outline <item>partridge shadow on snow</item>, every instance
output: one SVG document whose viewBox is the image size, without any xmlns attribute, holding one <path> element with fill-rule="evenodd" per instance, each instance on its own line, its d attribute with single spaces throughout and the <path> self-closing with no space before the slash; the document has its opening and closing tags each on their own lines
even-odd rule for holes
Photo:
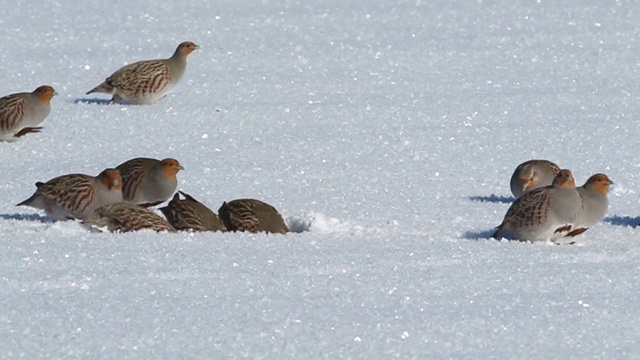
<svg viewBox="0 0 640 360">
<path fill-rule="evenodd" d="M 84 98 L 77 98 L 72 102 L 75 104 L 80 104 L 101 105 L 108 105 L 112 104 L 110 99 L 90 98 L 92 99 Z"/>
<path fill-rule="evenodd" d="M 0 219 L 9 220 L 30 221 L 34 221 L 44 223 L 52 223 L 56 221 L 54 219 L 47 216 L 43 216 L 38 214 L 26 214 L 15 213 L 11 214 L 0 214 Z"/>
<path fill-rule="evenodd" d="M 476 202 L 480 202 L 501 203 L 511 203 L 515 201 L 516 199 L 512 196 L 504 196 L 492 194 L 488 196 L 469 196 L 469 200 Z"/>
<path fill-rule="evenodd" d="M 633 228 L 639 227 L 640 225 L 640 217 L 618 216 L 610 216 L 603 219 L 603 222 L 619 226 L 629 226 Z"/>
<path fill-rule="evenodd" d="M 492 237 L 496 230 L 495 228 L 494 228 L 482 231 L 468 231 L 462 234 L 463 238 L 470 240 L 494 240 Z M 507 237 L 507 240 L 516 240 L 515 238 L 511 239 Z"/>
<path fill-rule="evenodd" d="M 463 234 L 463 238 L 469 240 L 473 240 L 477 241 L 484 240 L 494 240 L 502 242 L 523 242 L 514 237 L 512 234 L 508 234 L 507 236 L 503 237 L 502 236 L 498 239 L 494 239 L 492 236 L 496 229 L 489 229 L 491 230 L 479 231 L 468 231 Z M 574 245 L 576 242 L 566 242 L 565 245 Z M 531 242 L 525 241 L 523 243 L 529 243 Z M 558 243 L 554 245 L 559 245 Z"/>
<path fill-rule="evenodd" d="M 91 98 L 77 98 L 72 102 L 75 104 L 88 104 L 105 105 L 109 105 L 111 101 L 109 99 Z"/>
</svg>

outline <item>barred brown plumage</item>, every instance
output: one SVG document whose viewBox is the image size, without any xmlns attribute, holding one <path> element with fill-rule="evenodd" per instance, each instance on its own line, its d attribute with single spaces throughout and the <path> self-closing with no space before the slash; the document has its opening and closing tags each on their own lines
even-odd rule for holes
<svg viewBox="0 0 640 360">
<path fill-rule="evenodd" d="M 198 48 L 196 44 L 189 42 L 182 42 L 176 49 L 172 57 L 165 59 L 139 61 L 125 66 L 116 71 L 101 84 L 86 93 L 90 94 L 94 92 L 112 94 L 111 103 L 153 104 L 166 96 L 173 87 L 179 82 L 185 71 L 187 58 L 189 54 Z"/>
<path fill-rule="evenodd" d="M 44 85 L 39 87 L 30 93 L 26 92 L 13 94 L 0 98 L 0 141 L 15 141 L 25 134 L 35 132 L 39 132 L 42 128 L 37 126 L 44 121 L 50 112 L 50 103 L 53 96 L 58 94 L 50 85 Z"/>
<path fill-rule="evenodd" d="M 510 206 L 502 222 L 493 235 L 494 238 L 499 238 L 512 233 L 518 240 L 527 241 L 543 241 L 550 240 L 554 242 L 562 242 L 558 240 L 568 234 L 574 227 L 581 210 L 582 205 L 579 193 L 575 187 L 575 181 L 570 170 L 562 169 L 555 178 L 552 185 L 532 190 L 519 198 Z"/>
<path fill-rule="evenodd" d="M 82 224 L 93 227 L 101 228 L 106 227 L 109 232 L 128 232 L 149 229 L 159 232 L 165 231 L 170 232 L 175 232 L 175 229 L 163 218 L 151 210 L 131 203 L 120 202 L 103 206 L 98 208 L 89 216 L 82 221 Z"/>
<path fill-rule="evenodd" d="M 511 192 L 517 199 L 525 193 L 534 189 L 551 185 L 555 177 L 561 169 L 554 163 L 547 160 L 529 160 L 517 166 L 512 175 L 510 182 Z"/>
<path fill-rule="evenodd" d="M 224 202 L 218 211 L 218 215 L 224 224 L 228 231 L 243 231 L 256 232 L 285 233 L 290 232 L 288 228 L 279 212 L 272 206 L 259 200 L 251 199 L 238 199 L 228 202 Z"/>
<path fill-rule="evenodd" d="M 226 231 L 225 226 L 214 212 L 191 196 L 179 190 L 174 196 L 167 206 L 160 209 L 167 219 L 170 224 L 177 230 L 182 231 Z M 184 195 L 185 199 L 180 199 L 180 194 Z"/>
<path fill-rule="evenodd" d="M 122 179 L 117 169 L 106 169 L 95 177 L 83 174 L 70 174 L 57 177 L 50 180 L 45 183 L 40 182 L 36 183 L 37 190 L 31 197 L 16 206 L 28 206 L 44 210 L 46 214 L 56 220 L 63 220 L 76 218 L 81 219 L 92 213 L 96 208 L 108 204 L 122 201 Z"/>
<path fill-rule="evenodd" d="M 169 199 L 174 193 L 177 187 L 177 173 L 184 169 L 177 160 L 170 158 L 161 160 L 140 157 L 129 160 L 121 164 L 116 167 L 121 173 L 123 180 L 123 198 L 125 202 L 129 202 L 147 207 L 157 205 Z"/>
</svg>

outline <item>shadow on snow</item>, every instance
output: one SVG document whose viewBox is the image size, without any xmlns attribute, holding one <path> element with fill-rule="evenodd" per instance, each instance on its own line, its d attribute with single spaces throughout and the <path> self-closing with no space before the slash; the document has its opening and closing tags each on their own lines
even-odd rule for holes
<svg viewBox="0 0 640 360">
<path fill-rule="evenodd" d="M 511 196 L 503 196 L 492 194 L 488 196 L 471 196 L 468 198 L 472 201 L 479 202 L 502 203 L 511 203 L 515 201 L 515 198 Z"/>
<path fill-rule="evenodd" d="M 110 101 L 110 99 L 90 98 L 77 98 L 72 102 L 75 104 L 80 104 L 78 103 L 85 104 L 90 104 L 105 105 L 109 105 Z"/>
<path fill-rule="evenodd" d="M 0 214 L 0 219 L 9 220 L 32 221 L 44 223 L 51 223 L 55 221 L 49 217 L 36 214 L 25 214 L 15 213 L 13 214 Z"/>
<path fill-rule="evenodd" d="M 492 238 L 493 233 L 495 232 L 495 228 L 491 229 L 482 231 L 468 231 L 464 233 L 463 234 L 463 238 L 471 240 L 496 240 Z M 507 239 L 510 240 L 512 239 Z"/>
<path fill-rule="evenodd" d="M 611 216 L 603 219 L 603 222 L 619 226 L 629 226 L 633 228 L 640 226 L 640 217 L 618 216 Z"/>
</svg>

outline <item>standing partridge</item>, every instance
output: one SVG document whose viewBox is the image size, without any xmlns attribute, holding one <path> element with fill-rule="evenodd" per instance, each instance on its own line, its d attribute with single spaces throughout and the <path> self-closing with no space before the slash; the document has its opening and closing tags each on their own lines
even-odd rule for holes
<svg viewBox="0 0 640 360">
<path fill-rule="evenodd" d="M 282 217 L 274 207 L 261 201 L 253 199 L 239 199 L 224 203 L 218 210 L 218 214 L 228 231 L 247 231 L 252 232 L 287 233 L 289 230 Z"/>
<path fill-rule="evenodd" d="M 181 42 L 171 57 L 167 59 L 148 60 L 135 62 L 119 69 L 110 76 L 101 84 L 86 93 L 90 94 L 94 92 L 112 94 L 113 96 L 110 103 L 153 104 L 166 96 L 179 81 L 185 72 L 188 55 L 199 47 L 195 43 L 189 42 Z"/>
<path fill-rule="evenodd" d="M 60 176 L 50 180 L 45 183 L 36 182 L 37 189 L 31 197 L 16 206 L 28 206 L 44 210 L 46 214 L 56 220 L 77 219 L 85 218 L 100 206 L 122 201 L 122 179 L 118 170 L 114 169 L 105 169 L 97 177 L 81 174 L 72 174 Z"/>
<path fill-rule="evenodd" d="M 515 170 L 511 178 L 510 183 L 511 190 L 514 196 L 518 198 L 528 191 L 538 188 L 551 185 L 555 177 L 561 169 L 555 164 L 547 160 L 530 160 L 519 165 Z"/>
<path fill-rule="evenodd" d="M 608 206 L 608 200 L 607 195 L 610 185 L 614 183 L 609 179 L 607 175 L 599 173 L 591 176 L 583 186 L 576 188 L 580 195 L 582 202 L 582 210 L 573 229 L 568 233 L 567 237 L 574 237 L 586 231 L 591 226 L 602 220 L 606 213 Z"/>
<path fill-rule="evenodd" d="M 532 190 L 519 198 L 510 206 L 502 222 L 493 235 L 494 238 L 500 238 L 509 233 L 513 234 L 519 241 L 545 241 L 549 240 L 553 242 L 569 233 L 573 228 L 581 210 L 582 202 L 579 194 L 575 186 L 575 181 L 570 170 L 562 169 L 554 179 L 552 185 Z"/>
<path fill-rule="evenodd" d="M 39 87 L 30 93 L 26 92 L 13 94 L 0 98 L 0 141 L 15 141 L 25 134 L 30 133 L 38 132 L 43 128 L 37 126 L 43 122 L 50 112 L 50 104 L 52 97 L 58 94 L 52 86 L 44 85 Z"/>
<path fill-rule="evenodd" d="M 155 206 L 169 199 L 174 193 L 177 187 L 177 173 L 184 169 L 177 160 L 170 158 L 160 160 L 149 158 L 134 158 L 121 164 L 116 167 L 121 173 L 123 181 L 123 198 L 125 202 L 129 202 L 140 205 L 144 207 Z"/>
<path fill-rule="evenodd" d="M 151 229 L 157 232 L 165 231 L 170 232 L 175 232 L 175 229 L 163 218 L 151 210 L 129 203 L 120 202 L 103 206 L 96 209 L 93 214 L 83 220 L 82 224 L 97 228 L 106 228 L 111 232 L 128 232 L 146 229 Z"/>
<path fill-rule="evenodd" d="M 226 229 L 224 225 L 219 219 L 215 213 L 207 207 L 188 194 L 181 192 L 175 194 L 173 198 L 166 207 L 160 208 L 161 211 L 176 230 L 207 231 L 225 231 Z M 185 199 L 180 199 L 180 194 L 184 195 Z"/>
</svg>

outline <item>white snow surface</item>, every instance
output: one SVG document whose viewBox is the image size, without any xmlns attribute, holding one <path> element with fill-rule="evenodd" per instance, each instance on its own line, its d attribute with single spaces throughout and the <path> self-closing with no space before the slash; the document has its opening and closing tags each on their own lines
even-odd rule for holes
<svg viewBox="0 0 640 360">
<path fill-rule="evenodd" d="M 59 91 L 42 131 L 14 143 L 0 143 L 0 358 L 13 359 L 615 359 L 640 358 L 640 162 L 637 155 L 640 124 L 640 1 L 634 0 L 580 2 L 435 0 L 348 0 L 86 1 L 32 1 L 3 1 L 0 5 L 3 76 L 1 95 L 52 85 Z M 247 197 L 262 199 L 278 208 L 294 232 L 286 235 L 231 233 L 89 233 L 76 222 L 54 222 L 35 209 L 14 206 L 34 193 L 34 183 L 69 173 L 94 174 L 137 156 L 177 158 L 187 170 L 179 173 L 179 187 L 216 211 L 223 201 Z M 593 173 L 604 172 L 613 180 L 607 217 L 578 238 L 574 247 L 488 239 L 510 205 L 509 177 L 518 163 L 535 158 L 549 159 L 572 171 L 580 185 Z M 202 46 L 190 56 L 183 80 L 165 99 L 151 106 L 105 105 L 108 94 L 83 94 L 120 67 L 135 60 L 170 57 L 179 42 L 189 40 Z"/>
</svg>

